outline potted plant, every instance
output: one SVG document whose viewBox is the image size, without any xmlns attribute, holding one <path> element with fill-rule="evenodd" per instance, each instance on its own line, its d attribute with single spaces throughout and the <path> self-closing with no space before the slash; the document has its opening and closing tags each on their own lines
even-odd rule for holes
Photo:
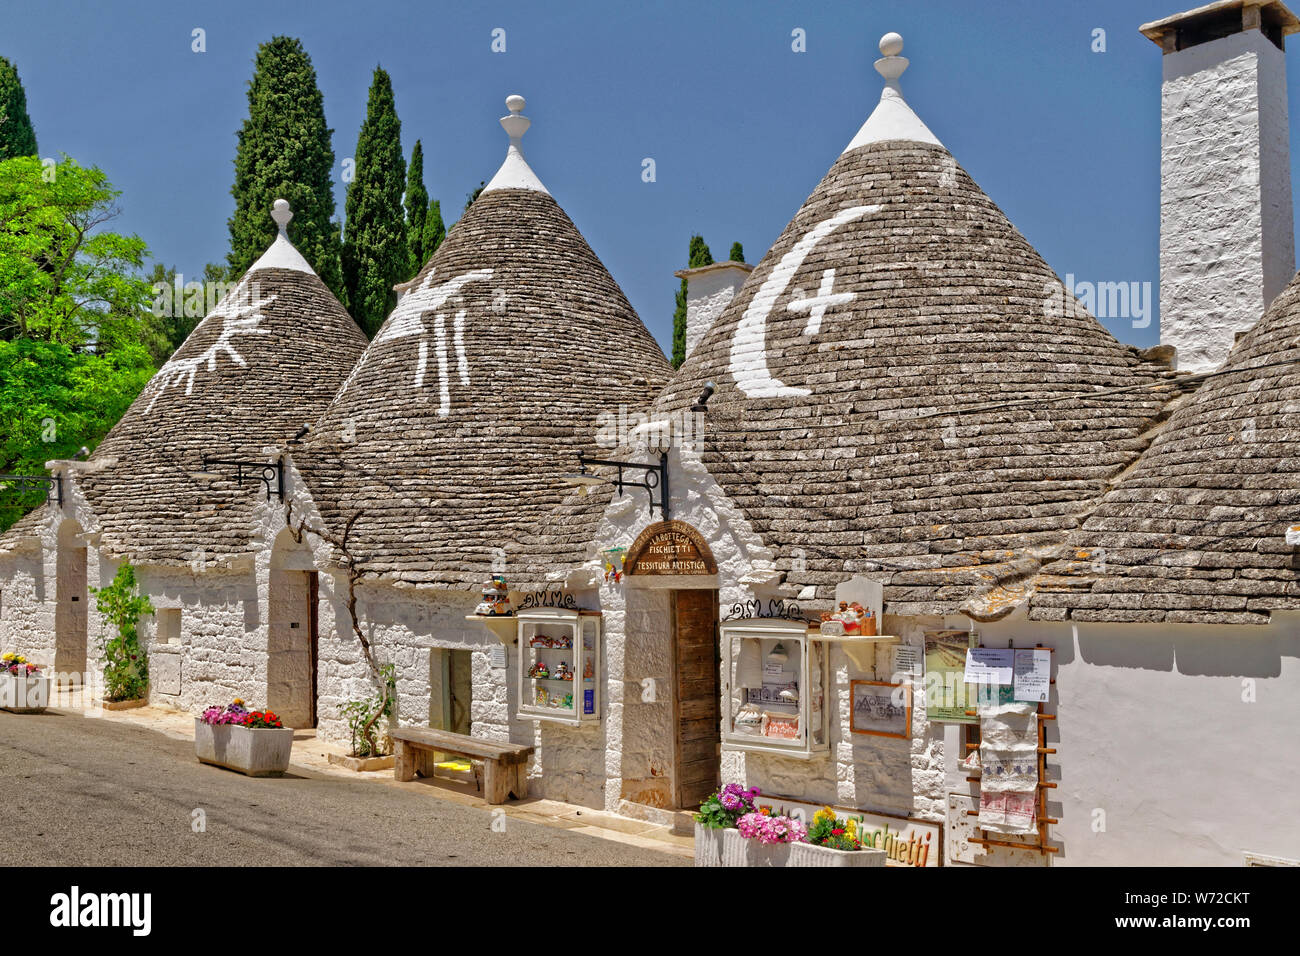
<svg viewBox="0 0 1300 956">
<path fill-rule="evenodd" d="M 856 820 L 851 819 L 841 820 L 832 807 L 824 807 L 814 815 L 812 824 L 808 827 L 804 842 L 791 846 L 788 866 L 868 867 L 885 865 L 885 852 L 864 846 L 858 837 Z"/>
<path fill-rule="evenodd" d="M 731 783 L 723 786 L 704 801 L 695 817 L 695 866 L 722 866 L 723 845 L 727 830 L 735 830 L 740 817 L 755 810 L 754 800 L 761 793 L 757 788 L 745 789 L 740 784 Z"/>
<path fill-rule="evenodd" d="M 735 835 L 728 834 L 723 841 L 723 866 L 766 867 L 783 867 L 788 865 L 792 845 L 804 841 L 808 830 L 798 819 L 783 815 L 772 815 L 767 807 L 763 807 L 743 815 L 738 819 Z"/>
<path fill-rule="evenodd" d="M 106 639 L 102 658 L 106 691 L 104 705 L 106 709 L 120 709 L 147 704 L 148 682 L 147 658 L 138 643 L 138 623 L 141 616 L 155 614 L 149 596 L 138 594 L 134 568 L 127 562 L 122 562 L 111 584 L 94 590 L 98 610 L 116 634 Z"/>
<path fill-rule="evenodd" d="M 24 656 L 8 651 L 0 660 L 0 709 L 17 713 L 41 713 L 49 702 L 50 678 L 41 673 L 41 668 L 27 660 Z"/>
<path fill-rule="evenodd" d="M 225 707 L 209 706 L 195 721 L 195 752 L 200 762 L 228 768 L 252 776 L 280 776 L 288 769 L 293 738 L 293 729 L 284 727 L 279 717 L 270 711 L 248 710 L 240 698 Z"/>
</svg>

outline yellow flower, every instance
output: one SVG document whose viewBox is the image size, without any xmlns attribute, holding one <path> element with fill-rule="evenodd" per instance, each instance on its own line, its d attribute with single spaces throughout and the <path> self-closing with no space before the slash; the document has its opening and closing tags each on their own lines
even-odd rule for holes
<svg viewBox="0 0 1300 956">
<path fill-rule="evenodd" d="M 232 703 L 236 705 L 243 706 L 244 702 L 242 698 L 235 698 Z"/>
</svg>

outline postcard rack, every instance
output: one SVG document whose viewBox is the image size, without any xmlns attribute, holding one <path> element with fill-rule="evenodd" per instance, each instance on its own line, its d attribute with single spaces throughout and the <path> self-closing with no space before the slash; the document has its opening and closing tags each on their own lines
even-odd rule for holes
<svg viewBox="0 0 1300 956">
<path fill-rule="evenodd" d="M 1038 772 L 1036 817 L 1037 843 L 1021 843 L 991 838 L 985 828 L 979 828 L 980 836 L 970 838 L 968 842 L 988 848 L 995 847 L 1036 851 L 1043 855 L 1059 853 L 1060 847 L 1048 845 L 1049 836 L 1048 825 L 1059 823 L 1058 819 L 1047 816 L 1048 803 L 1047 796 L 1048 791 L 1057 788 L 1057 784 L 1047 780 L 1047 756 L 1056 754 L 1056 749 L 1047 747 L 1045 722 L 1057 720 L 1057 715 L 1045 713 L 1044 704 L 1040 702 L 1037 706 L 1037 768 Z M 1037 644 L 1032 649 L 1047 650 L 1054 655 L 1056 649 Z M 978 750 L 980 743 L 966 743 L 966 751 Z M 968 776 L 966 781 L 980 784 L 982 778 L 978 776 Z M 979 817 L 979 809 L 966 811 L 967 815 Z M 967 710 L 967 716 L 977 716 L 977 711 Z M 1050 677 L 1048 685 L 1056 685 L 1055 677 Z"/>
</svg>

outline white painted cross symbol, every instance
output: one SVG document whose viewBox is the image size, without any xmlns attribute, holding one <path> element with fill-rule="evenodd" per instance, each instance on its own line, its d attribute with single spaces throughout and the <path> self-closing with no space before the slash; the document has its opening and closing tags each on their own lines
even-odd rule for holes
<svg viewBox="0 0 1300 956">
<path fill-rule="evenodd" d="M 787 306 L 787 310 L 795 313 L 807 311 L 809 316 L 805 334 L 814 335 L 819 333 L 823 317 L 830 307 L 845 304 L 853 300 L 855 296 L 853 292 L 833 293 L 835 270 L 831 268 L 824 271 L 817 295 L 811 298 L 801 298 L 791 301 Z"/>
</svg>

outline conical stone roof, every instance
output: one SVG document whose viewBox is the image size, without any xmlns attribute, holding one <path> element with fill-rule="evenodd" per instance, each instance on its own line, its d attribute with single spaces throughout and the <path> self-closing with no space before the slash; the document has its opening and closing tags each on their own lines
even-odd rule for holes
<svg viewBox="0 0 1300 956">
<path fill-rule="evenodd" d="M 1300 525 L 1300 279 L 1297 275 L 1270 306 L 1261 320 L 1238 341 L 1225 363 L 1174 414 L 1130 472 L 1101 501 L 1069 543 L 1066 558 L 1046 568 L 1031 602 L 1030 617 L 1041 620 L 1112 621 L 1117 622 L 1266 623 L 1274 610 L 1300 610 L 1300 562 L 1296 545 L 1286 543 L 1287 528 Z"/>
<path fill-rule="evenodd" d="M 366 346 L 363 333 L 290 242 L 284 230 L 292 214 L 281 199 L 274 213 L 282 231 L 268 251 L 196 327 L 73 477 L 96 515 L 103 549 L 153 563 L 195 563 L 247 553 L 253 545 L 254 509 L 267 501 L 261 482 L 236 485 L 231 467 L 212 468 L 218 478 L 203 477 L 202 456 L 272 462 L 303 424 L 314 422 L 335 394 Z"/>
<path fill-rule="evenodd" d="M 595 253 L 525 161 L 518 142 L 527 125 L 521 96 L 508 99 L 511 114 L 501 121 L 512 141 L 504 165 L 403 293 L 305 449 L 295 456 L 324 519 L 338 535 L 352 518 L 347 550 L 371 572 L 418 585 L 474 588 L 501 565 L 504 549 L 569 490 L 559 476 L 574 470 L 577 450 L 591 447 L 602 413 L 646 407 L 672 372 L 662 352 Z"/>
<path fill-rule="evenodd" d="M 1145 445 L 1144 435 L 1169 396 L 1141 390 L 1169 373 L 1143 361 L 1067 295 L 1055 273 L 906 104 L 899 89 L 901 38 L 889 35 L 877 66 L 888 82 L 878 106 L 657 400 L 652 414 L 668 418 L 692 405 L 709 381 L 718 386 L 706 409 L 702 461 L 776 556 L 786 584 L 822 600 L 832 596 L 834 585 L 857 571 L 887 583 L 886 600 L 893 613 L 937 613 L 958 609 L 974 596 L 1024 576 L 1077 525 L 1078 517 Z M 582 560 L 575 534 L 593 527 L 576 497 L 533 545 L 551 563 L 563 552 Z M 1119 397 L 1091 397 L 1116 388 L 1139 389 Z"/>
</svg>

